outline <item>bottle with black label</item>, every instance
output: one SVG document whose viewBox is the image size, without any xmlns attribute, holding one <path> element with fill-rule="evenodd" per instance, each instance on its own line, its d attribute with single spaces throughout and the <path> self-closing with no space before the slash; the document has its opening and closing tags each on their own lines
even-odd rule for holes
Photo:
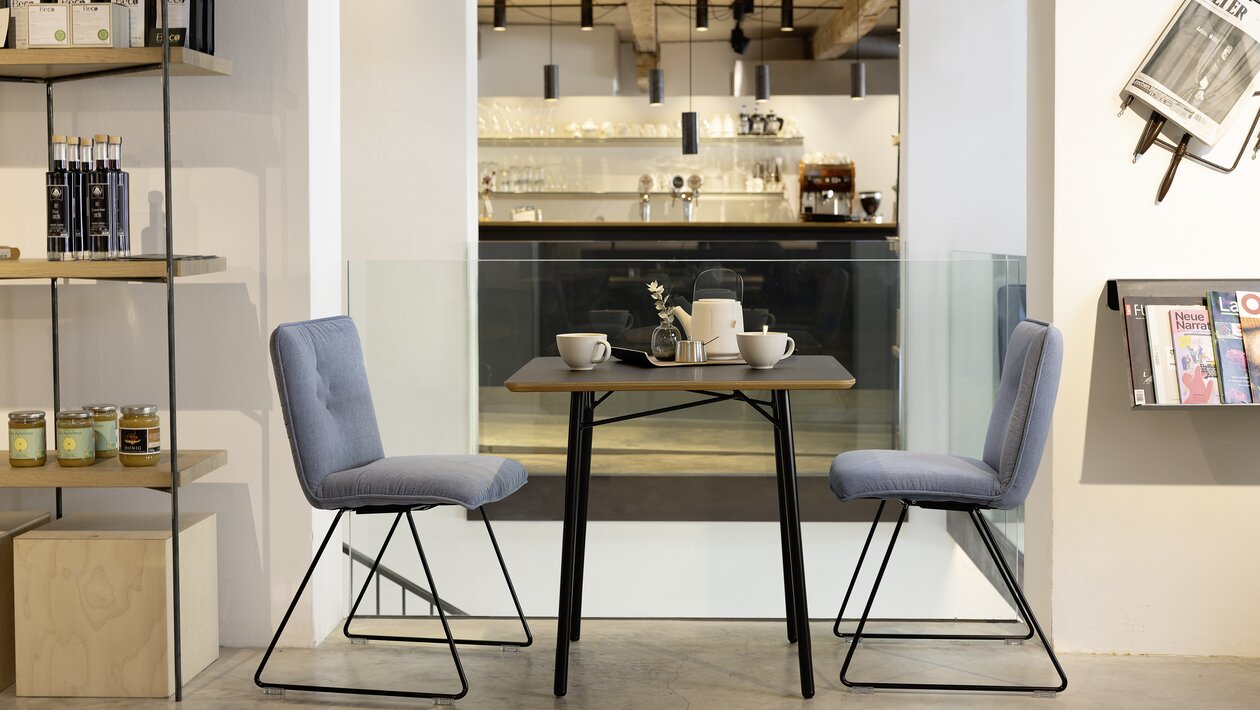
<svg viewBox="0 0 1260 710">
<path fill-rule="evenodd" d="M 74 225 L 73 204 L 71 196 L 72 189 L 68 158 L 66 136 L 53 136 L 52 153 L 52 170 L 46 173 L 47 233 L 48 260 L 63 261 L 75 259 L 72 249 L 72 234 Z"/>
<path fill-rule="evenodd" d="M 70 239 L 71 243 L 70 248 L 76 258 L 83 258 L 86 250 L 86 214 L 83 202 L 85 193 L 84 182 L 84 175 L 81 168 L 80 155 L 80 139 L 76 136 L 68 136 L 67 141 L 68 171 L 71 185 L 70 192 L 72 224 Z"/>
<path fill-rule="evenodd" d="M 116 221 L 116 203 L 113 176 L 107 166 L 108 137 L 104 135 L 95 135 L 92 153 L 95 166 L 88 177 L 89 218 L 88 233 L 92 260 L 113 259 L 116 255 L 116 236 L 114 232 Z"/>
<path fill-rule="evenodd" d="M 79 203 L 78 232 L 79 239 L 77 247 L 80 259 L 91 259 L 91 240 L 89 234 L 90 210 L 90 200 L 88 192 L 89 177 L 94 167 L 92 157 L 93 142 L 91 137 L 83 136 L 79 142 L 79 154 L 78 205 Z"/>
<path fill-rule="evenodd" d="M 112 136 L 108 136 L 107 167 L 111 174 L 113 181 L 115 200 L 115 220 L 113 229 L 115 240 L 113 252 L 114 257 L 130 256 L 129 191 L 129 174 L 121 169 L 121 136 Z"/>
</svg>

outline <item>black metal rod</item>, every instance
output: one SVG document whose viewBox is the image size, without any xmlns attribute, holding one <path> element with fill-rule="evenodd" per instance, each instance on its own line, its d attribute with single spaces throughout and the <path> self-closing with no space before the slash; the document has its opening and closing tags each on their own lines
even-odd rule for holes
<svg viewBox="0 0 1260 710">
<path fill-rule="evenodd" d="M 626 421 L 659 414 L 682 410 L 737 398 L 735 394 L 713 396 L 709 399 L 697 401 L 620 416 L 591 422 L 588 426 L 593 427 Z"/>
<path fill-rule="evenodd" d="M 596 408 L 615 393 L 613 391 L 609 391 L 598 397 L 592 406 L 592 408 Z"/>
<path fill-rule="evenodd" d="M 775 390 L 771 400 L 777 403 L 777 416 L 782 444 L 783 478 L 786 520 L 795 594 L 794 609 L 796 615 L 798 655 L 802 697 L 811 698 L 815 695 L 812 661 L 812 654 L 801 534 L 799 505 L 790 394 L 788 390 Z"/>
<path fill-rule="evenodd" d="M 779 524 L 781 544 L 782 569 L 784 585 L 785 618 L 789 643 L 797 643 L 794 576 L 792 569 L 791 547 L 789 543 L 788 522 L 784 481 L 785 469 L 783 461 L 783 448 L 780 429 L 777 425 L 772 428 L 773 436 L 777 498 L 779 510 Z"/>
<path fill-rule="evenodd" d="M 736 398 L 748 404 L 751 408 L 762 416 L 773 425 L 777 431 L 780 423 L 772 414 L 765 411 L 756 401 L 751 399 L 741 392 L 737 391 L 734 394 Z"/>
<path fill-rule="evenodd" d="M 163 46 L 161 67 L 163 118 L 166 266 L 169 421 L 171 488 L 172 576 L 173 640 L 175 698 L 177 702 L 182 701 L 183 689 L 181 609 L 179 494 L 181 482 L 178 459 L 178 421 L 176 363 L 175 308 L 173 245 L 173 197 L 171 119 L 169 0 L 162 0 L 162 28 Z"/>
<path fill-rule="evenodd" d="M 370 570 L 369 577 L 365 578 L 364 585 L 365 589 L 371 578 L 370 574 L 376 574 L 397 585 L 406 593 L 414 594 L 432 605 L 433 600 L 431 592 L 384 565 L 379 565 L 373 568 L 374 558 L 352 548 L 348 543 L 343 543 L 342 548 L 344 553 L 348 555 L 352 561 L 362 565 Z M 466 612 L 448 602 L 444 602 L 447 613 L 456 616 L 468 616 Z M 351 633 L 346 635 L 352 638 L 356 635 Z M 388 537 L 385 544 L 388 545 Z"/>
<path fill-rule="evenodd" d="M 0 82 L 7 83 L 22 83 L 45 84 L 49 82 L 43 78 L 24 77 L 0 76 Z"/>
<path fill-rule="evenodd" d="M 1247 135 L 1232 165 L 1228 168 L 1202 157 L 1196 155 L 1187 151 L 1183 157 L 1222 174 L 1228 174 L 1237 169 L 1246 150 L 1260 123 L 1260 110 L 1258 110 Z M 1174 153 L 1178 151 L 1178 146 L 1158 136 L 1154 139 L 1154 144 Z M 1252 97 L 1260 96 L 1260 92 L 1255 92 Z"/>
<path fill-rule="evenodd" d="M 53 384 L 53 407 L 54 433 L 56 415 L 61 406 L 60 357 L 59 308 L 58 279 L 50 279 L 51 320 Z M 54 131 L 54 96 L 53 85 L 44 81 L 46 92 L 46 125 L 49 172 L 54 169 L 52 138 Z M 55 491 L 55 519 L 63 518 L 63 490 L 59 486 Z"/>
<path fill-rule="evenodd" d="M 575 532 L 574 572 L 573 587 L 573 615 L 570 631 L 570 641 L 578 641 L 580 637 L 582 609 L 585 552 L 591 468 L 593 431 L 590 427 L 593 417 L 593 405 L 594 393 L 585 393 L 582 420 L 584 432 L 582 438 L 577 516 Z"/>
<path fill-rule="evenodd" d="M 532 645 L 533 637 L 519 599 L 488 517 L 483 506 L 479 509 L 489 537 L 504 576 L 505 581 L 522 625 L 527 640 L 519 646 L 526 647 Z"/>
<path fill-rule="evenodd" d="M 559 594 L 559 606 L 557 615 L 556 656 L 553 692 L 556 697 L 564 697 L 567 693 L 570 628 L 572 617 L 573 582 L 577 501 L 579 490 L 581 446 L 583 431 L 581 426 L 584 403 L 584 393 L 572 392 L 570 396 L 569 426 L 566 465 L 565 507 L 562 540 L 561 576 Z"/>
<path fill-rule="evenodd" d="M 161 69 L 162 63 L 148 64 L 102 70 L 46 79 L 47 83 L 63 83 L 117 76 L 130 75 L 149 72 Z"/>
<path fill-rule="evenodd" d="M 402 518 L 402 513 L 398 513 L 395 518 L 364 581 L 363 586 L 357 596 L 348 616 L 342 626 L 343 636 L 352 637 L 349 627 L 357 612 L 370 583 L 374 577 L 378 580 L 377 587 L 377 602 L 376 613 L 381 614 L 379 599 L 379 577 L 376 573 L 385 552 Z M 405 589 L 400 584 L 400 588 L 405 593 Z"/>
<path fill-rule="evenodd" d="M 855 652 L 863 635 L 869 616 L 901 529 L 907 516 L 908 505 L 902 501 L 899 516 L 882 560 L 862 615 L 841 669 L 840 679 L 843 684 L 849 687 L 855 687 L 847 680 L 847 672 Z"/>
<path fill-rule="evenodd" d="M 452 699 L 458 699 L 464 697 L 469 689 L 465 673 L 460 658 L 456 644 L 452 634 L 446 614 L 442 607 L 440 596 L 430 569 L 412 513 L 407 511 L 406 515 L 417 550 L 420 556 L 425 575 L 429 588 L 437 601 L 436 607 L 461 684 L 461 691 L 448 697 Z"/>
<path fill-rule="evenodd" d="M 841 604 L 833 629 L 833 634 L 839 637 L 845 637 L 839 629 L 844 612 L 847 607 L 878 525 L 887 502 L 881 499 L 869 530 Z"/>
</svg>

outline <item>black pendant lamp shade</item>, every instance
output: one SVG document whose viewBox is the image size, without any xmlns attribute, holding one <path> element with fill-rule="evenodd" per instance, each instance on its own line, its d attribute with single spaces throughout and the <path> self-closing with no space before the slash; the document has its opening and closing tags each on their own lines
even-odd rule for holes
<svg viewBox="0 0 1260 710">
<path fill-rule="evenodd" d="M 682 151 L 684 155 L 693 155 L 698 154 L 699 150 L 698 121 L 697 113 L 693 111 L 689 111 L 682 114 Z"/>
<path fill-rule="evenodd" d="M 593 0 L 582 0 L 581 5 L 581 30 L 585 31 L 589 31 L 593 29 Z"/>
<path fill-rule="evenodd" d="M 770 67 L 765 63 L 755 66 L 755 103 L 763 103 L 769 101 L 771 93 L 770 88 Z"/>
<path fill-rule="evenodd" d="M 709 17 L 708 0 L 697 0 L 696 5 L 696 13 L 695 28 L 697 32 L 704 32 L 709 30 Z"/>
<path fill-rule="evenodd" d="M 493 10 L 493 29 L 496 31 L 505 31 L 507 24 L 507 13 L 506 0 L 495 0 Z"/>
<path fill-rule="evenodd" d="M 866 94 L 866 66 L 864 62 L 858 61 L 851 65 L 851 98 L 854 100 L 861 100 L 865 98 Z"/>
<path fill-rule="evenodd" d="M 794 30 L 794 15 L 793 0 L 782 0 L 781 5 L 780 30 L 784 32 L 790 32 Z"/>
<path fill-rule="evenodd" d="M 557 101 L 559 97 L 559 66 L 555 64 L 548 64 L 544 66 L 544 101 Z"/>
<path fill-rule="evenodd" d="M 663 105 L 665 92 L 665 84 L 664 69 L 656 68 L 649 71 L 648 80 L 649 104 L 653 106 Z"/>
</svg>

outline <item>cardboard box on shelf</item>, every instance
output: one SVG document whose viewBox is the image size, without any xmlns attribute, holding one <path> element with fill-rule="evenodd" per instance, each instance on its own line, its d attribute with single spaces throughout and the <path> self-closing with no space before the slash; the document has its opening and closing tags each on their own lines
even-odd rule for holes
<svg viewBox="0 0 1260 710">
<path fill-rule="evenodd" d="M 112 3 L 75 4 L 71 9 L 71 47 L 127 47 L 131 45 L 130 11 L 125 5 Z"/>
</svg>

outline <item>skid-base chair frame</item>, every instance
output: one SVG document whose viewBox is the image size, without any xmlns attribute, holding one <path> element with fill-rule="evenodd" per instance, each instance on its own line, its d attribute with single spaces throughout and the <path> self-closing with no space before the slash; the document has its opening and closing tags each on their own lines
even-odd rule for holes
<svg viewBox="0 0 1260 710">
<path fill-rule="evenodd" d="M 459 692 L 413 691 L 286 683 L 263 680 L 262 676 L 275 648 L 343 516 L 349 509 L 339 509 L 290 604 L 261 661 L 254 677 L 255 684 L 269 693 L 281 693 L 288 690 L 425 699 L 437 701 L 456 701 L 467 695 L 469 687 L 456 644 L 481 645 L 511 645 L 522 647 L 531 645 L 532 639 L 513 586 L 488 519 L 482 510 L 483 518 L 527 636 L 526 642 L 490 642 L 479 640 L 458 640 L 453 636 L 442 601 L 428 562 L 413 515 L 415 511 L 428 509 L 434 506 L 408 506 L 396 508 L 389 507 L 351 510 L 359 514 L 395 514 L 395 520 L 373 567 L 374 572 L 382 557 L 385 548 L 402 518 L 406 517 L 444 633 L 444 638 L 426 638 L 367 636 L 362 638 L 424 643 L 444 643 L 448 646 L 460 683 Z M 363 595 L 361 591 L 355 605 L 356 610 Z M 349 628 L 347 620 L 343 633 Z"/>
<path fill-rule="evenodd" d="M 850 643 L 840 674 L 842 685 L 857 690 L 872 689 L 981 692 L 1024 692 L 1047 695 L 1062 692 L 1067 688 L 1067 678 L 1051 644 L 1041 628 L 1011 569 L 1002 554 L 992 531 L 977 506 L 959 505 L 902 500 L 900 512 L 858 625 L 854 634 L 840 633 L 839 626 L 886 502 L 881 501 L 847 591 L 833 631 L 837 636 L 848 639 Z M 1027 635 L 993 634 L 924 634 L 864 633 L 871 611 L 910 505 L 966 512 L 975 526 L 990 556 L 994 561 L 1019 615 L 1029 629 Z M 866 639 L 939 640 L 1001 640 L 1010 641 L 1030 639 L 1035 631 L 1060 680 L 1059 686 L 972 684 L 904 683 L 853 680 L 848 677 L 848 671 L 860 642 Z"/>
<path fill-rule="evenodd" d="M 422 637 L 364 634 L 352 632 L 350 627 L 377 571 L 387 548 L 404 514 L 400 512 L 396 516 L 365 579 L 361 589 L 342 628 L 343 635 L 354 642 L 379 641 L 409 642 L 416 643 L 445 643 L 448 639 L 435 637 Z M 454 639 L 455 643 L 461 645 L 486 646 L 496 646 L 516 649 L 530 647 L 533 642 L 533 637 L 488 517 L 483 507 L 478 509 L 505 580 L 525 636 L 523 640 Z M 434 593 L 435 605 L 439 602 Z"/>
</svg>

